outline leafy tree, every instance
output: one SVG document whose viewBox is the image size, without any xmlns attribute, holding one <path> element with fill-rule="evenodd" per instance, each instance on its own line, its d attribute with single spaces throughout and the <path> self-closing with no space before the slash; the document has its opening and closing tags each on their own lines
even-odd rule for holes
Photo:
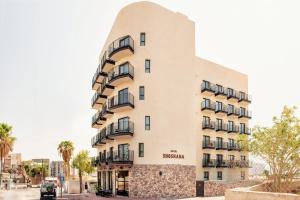
<svg viewBox="0 0 300 200">
<path fill-rule="evenodd" d="M 13 146 L 15 142 L 16 138 L 11 136 L 12 126 L 9 125 L 5 123 L 0 123 L 0 162 L 1 166 L 0 171 L 0 188 L 1 186 L 2 179 L 3 165 L 3 159 L 13 150 Z"/>
<path fill-rule="evenodd" d="M 290 108 L 285 106 L 279 118 L 273 117 L 273 127 L 264 127 L 256 126 L 253 131 L 253 136 L 249 142 L 249 147 L 253 154 L 260 157 L 266 161 L 269 167 L 269 179 L 272 180 L 270 190 L 276 192 L 289 192 L 289 185 L 293 179 L 300 171 L 300 121 L 295 115 L 296 107 Z"/>
<path fill-rule="evenodd" d="M 61 157 L 63 158 L 64 162 L 64 175 L 68 178 L 70 174 L 70 160 L 71 160 L 74 149 L 74 146 L 72 142 L 70 141 L 62 141 L 58 146 L 58 148 L 57 149 Z"/>
<path fill-rule="evenodd" d="M 82 192 L 82 177 L 83 175 L 92 173 L 94 171 L 94 167 L 92 166 L 91 159 L 89 156 L 89 152 L 87 150 L 83 150 L 79 152 L 73 160 L 72 163 L 72 167 L 78 169 L 79 174 L 80 192 L 81 194 Z"/>
</svg>

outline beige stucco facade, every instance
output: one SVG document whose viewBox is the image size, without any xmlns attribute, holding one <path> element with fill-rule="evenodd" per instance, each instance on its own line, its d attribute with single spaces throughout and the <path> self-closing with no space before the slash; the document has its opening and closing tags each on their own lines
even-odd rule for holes
<svg viewBox="0 0 300 200">
<path fill-rule="evenodd" d="M 129 4 L 119 12 L 100 54 L 98 68 L 93 79 L 93 88 L 96 93 L 92 100 L 92 107 L 102 113 L 93 119 L 92 126 L 100 132 L 106 129 L 104 138 L 96 135 L 92 140 L 92 146 L 102 153 L 106 149 L 104 162 L 98 157 L 97 163 L 98 171 L 104 173 L 111 171 L 111 175 L 106 174 L 104 178 L 106 183 L 101 182 L 102 186 L 107 189 L 103 184 L 107 184 L 109 175 L 113 180 L 110 186 L 112 192 L 116 193 L 118 172 L 128 170 L 128 180 L 132 180 L 135 174 L 133 170 L 152 169 L 158 170 L 159 178 L 167 174 L 168 180 L 172 179 L 171 172 L 179 166 L 182 170 L 174 171 L 173 183 L 177 185 L 176 173 L 180 178 L 186 174 L 190 174 L 188 181 L 192 188 L 189 193 L 178 190 L 178 194 L 160 192 L 151 186 L 152 190 L 162 197 L 187 197 L 196 195 L 195 188 L 196 180 L 204 180 L 204 171 L 209 172 L 209 180 L 217 180 L 217 171 L 222 171 L 222 180 L 240 180 L 241 171 L 245 172 L 247 177 L 248 172 L 247 168 L 233 167 L 235 168 L 203 167 L 203 153 L 211 154 L 211 159 L 215 159 L 217 154 L 223 154 L 226 161 L 229 155 L 235 155 L 236 160 L 243 154 L 248 160 L 248 154 L 244 152 L 212 149 L 203 149 L 203 135 L 210 136 L 211 141 L 215 141 L 217 137 L 222 137 L 224 142 L 228 142 L 228 137 L 236 140 L 238 133 L 219 132 L 209 129 L 203 129 L 203 116 L 210 117 L 212 122 L 218 118 L 223 119 L 224 125 L 229 120 L 235 121 L 236 126 L 240 123 L 248 124 L 249 118 L 217 113 L 206 109 L 202 109 L 201 104 L 203 98 L 207 98 L 214 102 L 219 101 L 224 103 L 224 105 L 231 104 L 237 108 L 242 107 L 247 108 L 249 102 L 237 99 L 233 99 L 202 90 L 203 80 L 208 81 L 212 84 L 218 84 L 235 90 L 248 93 L 248 81 L 246 75 L 197 57 L 195 53 L 195 23 L 182 14 L 173 12 L 153 3 L 145 2 Z M 119 144 L 129 144 L 124 148 L 133 152 L 130 156 L 129 162 L 115 162 L 107 159 L 110 151 L 120 153 Z M 109 78 L 112 70 L 129 61 L 132 70 L 129 76 L 127 67 L 124 72 L 113 73 L 113 79 Z M 128 35 L 130 41 L 121 48 L 111 49 L 111 44 L 117 40 L 115 44 L 122 45 L 118 39 Z M 128 116 L 128 120 L 117 125 L 113 132 L 108 133 L 108 125 Z M 129 183 L 129 196 L 136 197 L 141 197 L 140 193 L 134 191 L 137 186 Z M 145 116 L 150 116 L 150 130 L 145 130 Z M 139 142 L 144 144 L 143 157 L 139 156 Z M 144 100 L 139 99 L 140 94 L 139 90 L 140 86 L 144 86 Z M 150 60 L 150 73 L 145 71 L 145 60 Z M 140 45 L 141 33 L 145 33 L 145 45 Z M 119 94 L 119 91 L 126 88 L 131 95 Z M 114 99 L 116 103 L 111 103 L 110 99 L 116 95 L 120 97 Z M 103 55 L 110 61 L 103 64 Z M 102 110 L 106 103 L 108 114 Z M 101 82 L 105 78 L 111 79 L 105 83 Z M 169 154 L 177 158 L 168 158 Z M 113 154 L 115 157 L 119 159 L 118 155 Z M 151 198 L 151 193 L 146 196 Z M 132 181 L 135 185 L 137 181 Z M 100 174 L 102 180 L 103 174 Z"/>
</svg>

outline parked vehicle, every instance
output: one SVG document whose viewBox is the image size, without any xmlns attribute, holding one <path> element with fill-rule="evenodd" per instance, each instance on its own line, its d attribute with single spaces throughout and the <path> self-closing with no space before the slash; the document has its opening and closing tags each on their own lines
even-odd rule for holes
<svg viewBox="0 0 300 200">
<path fill-rule="evenodd" d="M 41 198 L 47 195 L 47 196 L 51 196 L 56 197 L 56 185 L 54 183 L 50 182 L 46 182 L 41 185 L 40 194 Z"/>
</svg>

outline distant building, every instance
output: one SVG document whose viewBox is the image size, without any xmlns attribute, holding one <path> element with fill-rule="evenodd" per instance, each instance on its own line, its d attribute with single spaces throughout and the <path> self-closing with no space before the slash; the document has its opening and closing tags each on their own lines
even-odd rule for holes
<svg viewBox="0 0 300 200">
<path fill-rule="evenodd" d="M 50 159 L 41 158 L 39 159 L 32 159 L 32 162 L 36 164 L 40 165 L 46 168 L 47 173 L 46 176 L 50 174 Z"/>
<path fill-rule="evenodd" d="M 9 155 L 5 157 L 4 162 L 4 171 L 6 171 L 10 169 L 16 169 L 22 164 L 21 153 L 13 153 L 9 154 Z"/>
<path fill-rule="evenodd" d="M 64 162 L 62 161 L 51 161 L 50 166 L 50 176 L 52 177 L 56 177 L 60 175 L 61 174 L 63 174 L 63 168 Z"/>
</svg>

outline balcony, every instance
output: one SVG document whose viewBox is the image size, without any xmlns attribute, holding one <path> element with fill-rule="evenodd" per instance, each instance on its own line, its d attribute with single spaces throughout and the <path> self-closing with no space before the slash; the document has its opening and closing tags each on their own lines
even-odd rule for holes
<svg viewBox="0 0 300 200">
<path fill-rule="evenodd" d="M 107 98 L 107 96 L 100 94 L 102 93 L 96 92 L 93 97 L 91 101 L 91 105 L 93 109 L 99 109 L 102 105 L 103 104 L 104 104 Z"/>
<path fill-rule="evenodd" d="M 111 71 L 108 74 L 108 83 L 113 86 L 116 86 L 128 81 L 133 80 L 134 76 L 134 69 L 132 65 L 128 62 L 126 62 L 116 67 Z"/>
<path fill-rule="evenodd" d="M 216 159 L 216 168 L 227 168 L 228 167 L 228 163 L 224 160 L 222 159 L 218 160 L 220 159 Z"/>
<path fill-rule="evenodd" d="M 113 164 L 126 164 L 131 165 L 133 164 L 134 156 L 134 151 L 132 150 L 128 150 L 128 151 L 121 152 L 123 153 L 117 151 L 109 152 L 108 152 L 107 156 L 107 160 L 108 164 L 112 165 Z"/>
<path fill-rule="evenodd" d="M 117 122 L 116 122 L 112 124 L 107 127 L 107 136 L 108 138 L 112 138 L 120 136 L 132 136 L 134 133 L 134 123 L 130 121 L 128 121 L 121 124 L 120 124 Z"/>
<path fill-rule="evenodd" d="M 215 142 L 211 141 L 203 141 L 202 146 L 203 149 L 215 149 Z"/>
<path fill-rule="evenodd" d="M 227 132 L 230 133 L 238 133 L 239 131 L 239 126 L 233 126 L 235 125 L 232 126 L 228 125 L 228 129 Z"/>
<path fill-rule="evenodd" d="M 130 93 L 126 93 L 128 94 L 118 95 L 117 95 L 109 99 L 108 104 L 108 109 L 111 111 L 115 112 L 119 112 L 131 109 L 135 108 L 134 107 L 134 96 Z"/>
<path fill-rule="evenodd" d="M 227 99 L 229 100 L 233 100 L 238 101 L 239 99 L 239 94 L 236 90 L 229 88 L 227 88 Z"/>
<path fill-rule="evenodd" d="M 240 146 L 236 143 L 231 144 L 233 143 L 228 143 L 228 151 L 240 151 L 241 150 Z"/>
<path fill-rule="evenodd" d="M 207 81 L 203 81 L 201 85 L 201 93 L 208 95 L 211 95 L 215 93 L 215 85 Z"/>
<path fill-rule="evenodd" d="M 100 87 L 101 83 L 103 80 L 107 75 L 106 73 L 102 72 L 101 73 L 100 67 L 98 67 L 96 72 L 93 77 L 92 82 L 92 89 L 94 90 L 96 90 Z"/>
<path fill-rule="evenodd" d="M 202 162 L 202 166 L 205 167 L 215 167 L 216 165 L 216 160 L 210 159 L 203 159 Z"/>
<path fill-rule="evenodd" d="M 116 40 L 108 46 L 108 55 L 110 59 L 114 61 L 118 61 L 123 58 L 132 55 L 134 52 L 134 42 L 131 36 L 127 35 Z"/>
<path fill-rule="evenodd" d="M 242 134 L 251 135 L 251 129 L 247 127 L 243 128 L 241 126 L 239 133 Z"/>
<path fill-rule="evenodd" d="M 252 115 L 250 111 L 246 110 L 244 111 L 242 110 L 241 109 L 238 117 L 241 118 L 251 119 L 252 117 Z"/>
<path fill-rule="evenodd" d="M 228 130 L 228 125 L 226 124 L 219 124 L 217 123 L 215 127 L 215 129 L 218 133 L 218 131 L 222 131 L 227 132 Z"/>
<path fill-rule="evenodd" d="M 202 101 L 201 104 L 201 109 L 202 111 L 206 110 L 211 111 L 215 111 L 215 103 L 211 102 Z"/>
<path fill-rule="evenodd" d="M 91 144 L 93 148 L 99 145 L 104 144 L 105 144 L 106 138 L 106 128 L 103 129 L 97 133 L 98 134 L 91 139 Z"/>
<path fill-rule="evenodd" d="M 215 88 L 215 96 L 220 96 L 218 97 L 226 98 L 227 96 L 227 89 L 220 85 L 216 85 Z"/>
<path fill-rule="evenodd" d="M 243 92 L 239 92 L 239 100 L 238 101 L 240 102 L 251 103 L 252 99 L 253 98 L 249 95 Z"/>
<path fill-rule="evenodd" d="M 215 128 L 215 123 L 213 122 L 208 121 L 210 122 L 204 121 L 202 123 L 202 129 L 209 129 L 214 130 Z"/>
<path fill-rule="evenodd" d="M 104 124 L 106 120 L 105 118 L 101 116 L 100 112 L 97 112 L 92 118 L 92 128 L 97 128 L 97 129 L 101 127 L 101 125 L 102 125 Z"/>
<path fill-rule="evenodd" d="M 216 150 L 227 150 L 228 149 L 228 145 L 227 142 L 217 142 L 217 140 L 215 144 L 216 146 Z"/>
<path fill-rule="evenodd" d="M 105 73 L 106 73 L 114 67 L 115 63 L 114 61 L 110 59 L 107 55 L 107 51 L 105 51 L 103 55 L 100 63 L 101 71 Z"/>
<path fill-rule="evenodd" d="M 216 103 L 215 112 L 216 113 L 223 114 L 227 114 L 228 110 L 227 112 L 228 109 L 226 108 L 228 107 L 222 104 L 221 106 L 218 106 Z"/>
<path fill-rule="evenodd" d="M 98 89 L 101 91 L 99 91 L 102 95 L 107 96 L 109 96 L 111 94 L 115 87 L 109 84 L 108 81 L 108 77 L 105 77 L 102 82 L 101 85 L 102 86 Z"/>
<path fill-rule="evenodd" d="M 230 116 L 239 116 L 239 109 L 232 107 L 234 108 L 228 107 L 228 108 L 227 112 L 228 110 L 227 115 Z"/>
</svg>

